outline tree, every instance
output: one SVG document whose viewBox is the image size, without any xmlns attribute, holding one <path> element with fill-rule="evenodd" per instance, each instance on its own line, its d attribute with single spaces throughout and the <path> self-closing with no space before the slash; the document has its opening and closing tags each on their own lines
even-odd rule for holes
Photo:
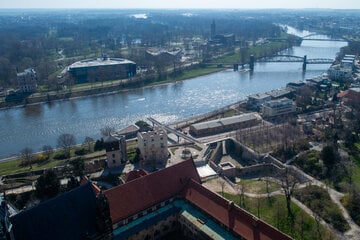
<svg viewBox="0 0 360 240">
<path fill-rule="evenodd" d="M 46 159 L 49 159 L 51 154 L 53 153 L 53 148 L 49 145 L 44 145 L 42 148 L 42 152 L 43 150 L 45 157 L 46 155 Z"/>
<path fill-rule="evenodd" d="M 65 134 L 60 135 L 57 140 L 57 146 L 60 148 L 62 148 L 67 157 L 70 158 L 70 151 L 72 146 L 76 144 L 76 141 L 74 135 L 65 133 Z"/>
<path fill-rule="evenodd" d="M 21 164 L 21 165 L 25 166 L 29 166 L 31 170 L 32 168 L 33 152 L 34 151 L 30 148 L 27 147 L 20 151 L 22 161 Z"/>
<path fill-rule="evenodd" d="M 331 173 L 334 168 L 335 165 L 338 161 L 338 155 L 333 146 L 329 145 L 328 146 L 324 146 L 321 152 L 321 158 L 323 162 L 327 168 L 326 174 L 328 175 L 326 176 L 330 176 Z"/>
<path fill-rule="evenodd" d="M 283 190 L 285 197 L 286 201 L 286 205 L 288 213 L 288 217 L 290 218 L 292 223 L 294 223 L 294 215 L 291 208 L 291 199 L 293 195 L 295 187 L 298 182 L 296 178 L 292 175 L 290 174 L 289 167 L 285 167 L 284 172 L 280 173 L 281 174 L 279 178 L 279 179 L 281 182 L 281 186 Z"/>
<path fill-rule="evenodd" d="M 94 141 L 94 139 L 90 137 L 86 136 L 88 137 L 85 137 L 84 144 L 85 144 L 88 146 L 88 150 L 90 153 L 92 144 Z"/>
<path fill-rule="evenodd" d="M 85 164 L 83 159 L 81 158 L 77 158 L 71 161 L 70 162 L 71 166 L 72 164 L 73 175 L 75 176 L 79 176 L 80 178 L 81 179 L 84 175 Z"/>
<path fill-rule="evenodd" d="M 113 133 L 115 132 L 115 128 L 111 126 L 105 126 L 105 127 L 100 129 L 101 135 L 104 137 L 110 136 L 112 132 Z"/>
<path fill-rule="evenodd" d="M 36 183 L 35 186 L 35 195 L 40 199 L 48 199 L 54 197 L 59 193 L 60 187 L 60 182 L 57 177 L 55 173 L 51 168 L 50 170 L 48 170 L 38 178 Z"/>
</svg>

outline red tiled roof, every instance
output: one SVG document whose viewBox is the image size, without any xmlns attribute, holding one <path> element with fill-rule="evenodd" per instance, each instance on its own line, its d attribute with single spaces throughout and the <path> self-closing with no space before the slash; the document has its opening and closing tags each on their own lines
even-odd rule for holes
<svg viewBox="0 0 360 240">
<path fill-rule="evenodd" d="M 349 90 L 344 90 L 346 91 L 343 91 L 337 94 L 337 97 L 340 98 L 344 97 L 345 96 L 349 93 Z"/>
<path fill-rule="evenodd" d="M 92 186 L 92 187 L 94 190 L 96 195 L 98 195 L 101 191 L 101 190 L 95 183 L 91 182 Z M 83 185 L 90 181 L 86 176 L 82 178 L 80 182 L 80 185 Z"/>
<path fill-rule="evenodd" d="M 149 173 L 148 172 L 142 169 L 137 169 L 139 170 L 134 170 L 129 172 L 126 176 L 125 179 L 125 183 L 129 182 L 130 181 L 134 180 L 143 176 L 145 176 Z"/>
<path fill-rule="evenodd" d="M 111 218 L 113 223 L 116 223 L 139 212 L 157 204 L 178 194 L 187 184 L 190 179 L 200 183 L 201 181 L 194 164 L 192 160 L 187 160 L 180 163 L 164 169 L 151 173 L 147 175 L 128 182 L 124 184 L 108 190 L 104 192 L 109 202 L 110 212 Z"/>
<path fill-rule="evenodd" d="M 198 183 L 191 180 L 183 191 L 182 194 L 189 202 L 201 209 L 208 214 L 242 237 L 246 239 L 271 240 L 270 239 L 284 240 L 293 239 L 269 225 L 236 205 L 217 194 L 207 189 Z"/>
</svg>

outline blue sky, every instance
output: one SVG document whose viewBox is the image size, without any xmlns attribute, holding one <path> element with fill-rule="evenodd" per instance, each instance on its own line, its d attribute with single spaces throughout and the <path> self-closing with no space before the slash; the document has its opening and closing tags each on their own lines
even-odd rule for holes
<svg viewBox="0 0 360 240">
<path fill-rule="evenodd" d="M 253 9 L 262 8 L 260 9 L 269 8 L 321 8 L 344 9 L 360 9 L 360 0 L 297 0 L 293 1 L 289 0 L 214 0 L 181 0 L 177 1 L 171 0 L 0 0 L 0 8 L 188 8 L 230 8 Z"/>
</svg>

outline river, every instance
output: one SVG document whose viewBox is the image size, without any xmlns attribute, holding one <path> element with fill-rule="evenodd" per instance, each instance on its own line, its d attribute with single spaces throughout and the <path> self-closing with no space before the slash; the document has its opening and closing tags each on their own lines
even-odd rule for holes
<svg viewBox="0 0 360 240">
<path fill-rule="evenodd" d="M 0 158 L 8 157 L 17 154 L 27 146 L 35 151 L 40 151 L 43 145 L 50 145 L 55 148 L 57 137 L 63 133 L 69 133 L 74 135 L 78 143 L 82 143 L 87 135 L 97 140 L 100 136 L 100 129 L 106 126 L 111 126 L 120 129 L 151 116 L 161 122 L 170 123 L 214 110 L 224 106 L 244 99 L 250 94 L 264 92 L 283 87 L 290 81 L 302 80 L 319 75 L 326 71 L 330 65 L 308 65 L 306 73 L 302 74 L 302 63 L 257 63 L 253 74 L 246 72 L 236 72 L 229 70 L 174 83 L 149 88 L 145 88 L 103 96 L 99 96 L 55 102 L 5 110 L 0 110 Z M 313 58 L 334 58 L 341 47 L 345 46 L 347 42 L 315 41 L 306 40 L 299 46 L 286 50 L 285 53 L 298 56 L 307 55 L 308 59 Z M 300 36 L 306 36 L 308 32 L 299 32 L 292 28 L 287 30 Z"/>
</svg>

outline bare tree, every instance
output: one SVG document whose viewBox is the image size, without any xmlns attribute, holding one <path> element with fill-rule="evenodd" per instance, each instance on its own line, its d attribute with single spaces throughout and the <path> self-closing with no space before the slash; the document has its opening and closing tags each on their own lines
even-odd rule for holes
<svg viewBox="0 0 360 240">
<path fill-rule="evenodd" d="M 223 180 L 220 176 L 218 179 L 218 183 L 220 184 L 221 188 L 222 196 L 224 196 L 225 181 L 226 180 Z"/>
<path fill-rule="evenodd" d="M 291 208 L 291 198 L 293 195 L 294 190 L 296 185 L 298 182 L 296 178 L 292 175 L 291 175 L 288 167 L 285 167 L 285 168 L 284 172 L 280 172 L 280 174 L 279 178 L 281 182 L 281 186 L 283 190 L 285 197 L 286 201 L 286 205 L 288 213 L 288 214 L 293 224 L 294 220 L 294 215 Z"/>
<path fill-rule="evenodd" d="M 57 140 L 57 145 L 58 147 L 63 149 L 67 157 L 70 158 L 70 151 L 72 146 L 76 144 L 76 141 L 74 135 L 65 133 L 60 135 Z"/>
<path fill-rule="evenodd" d="M 23 149 L 20 152 L 20 153 L 22 161 L 22 165 L 27 165 L 32 169 L 33 150 L 30 148 L 27 147 Z"/>
<path fill-rule="evenodd" d="M 259 197 L 257 197 L 256 205 L 257 209 L 257 216 L 260 220 L 260 212 L 261 202 L 261 198 Z"/>
<path fill-rule="evenodd" d="M 270 178 L 269 177 L 265 177 L 266 188 L 267 196 L 268 200 L 270 200 Z"/>
<path fill-rule="evenodd" d="M 53 148 L 49 145 L 44 145 L 42 148 L 42 150 L 47 159 L 49 159 L 51 154 L 53 153 Z"/>
<path fill-rule="evenodd" d="M 105 126 L 105 127 L 100 129 L 101 135 L 104 137 L 110 136 L 112 132 L 113 133 L 115 132 L 115 128 L 111 126 Z"/>
<path fill-rule="evenodd" d="M 240 182 L 239 197 L 239 203 L 241 207 L 245 207 L 245 195 L 246 187 L 244 182 L 242 181 Z"/>
</svg>

